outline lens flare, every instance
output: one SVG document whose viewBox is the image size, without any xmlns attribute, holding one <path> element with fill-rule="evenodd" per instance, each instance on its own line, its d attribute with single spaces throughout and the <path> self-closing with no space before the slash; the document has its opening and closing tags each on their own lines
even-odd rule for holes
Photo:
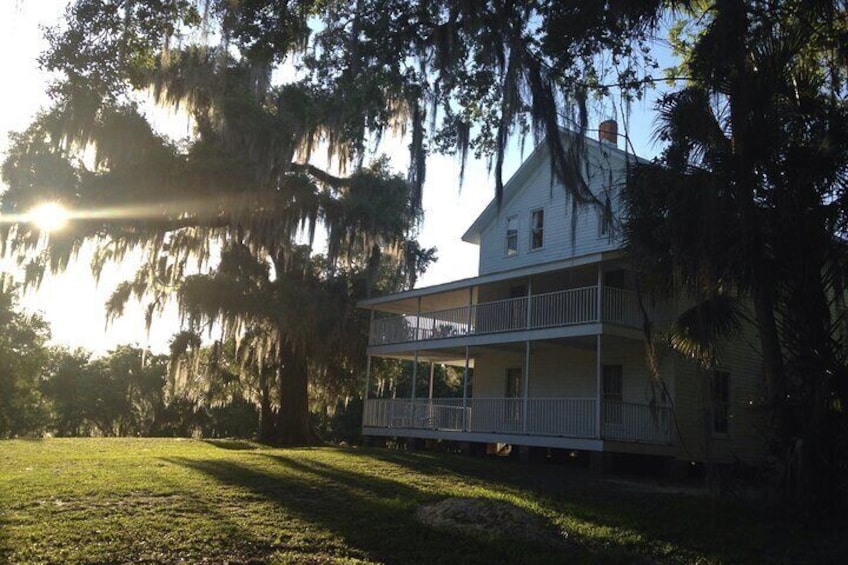
<svg viewBox="0 0 848 565">
<path fill-rule="evenodd" d="M 64 227 L 69 218 L 69 213 L 62 205 L 56 202 L 48 202 L 39 205 L 29 211 L 27 215 L 29 221 L 41 230 L 47 232 L 56 231 Z"/>
</svg>

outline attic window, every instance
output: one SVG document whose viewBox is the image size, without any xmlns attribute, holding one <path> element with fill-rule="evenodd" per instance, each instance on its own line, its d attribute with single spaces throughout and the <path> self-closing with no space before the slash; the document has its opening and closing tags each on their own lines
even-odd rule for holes
<svg viewBox="0 0 848 565">
<path fill-rule="evenodd" d="M 517 216 L 512 216 L 507 218 L 506 223 L 506 231 L 505 252 L 507 256 L 518 254 L 518 220 Z"/>
<path fill-rule="evenodd" d="M 531 212 L 531 221 L 530 244 L 530 249 L 538 249 L 543 246 L 544 216 L 544 209 L 539 209 Z"/>
</svg>

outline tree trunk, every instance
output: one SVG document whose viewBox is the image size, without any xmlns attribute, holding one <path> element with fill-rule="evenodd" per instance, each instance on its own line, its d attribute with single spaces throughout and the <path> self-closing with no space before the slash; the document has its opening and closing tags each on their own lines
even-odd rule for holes
<svg viewBox="0 0 848 565">
<path fill-rule="evenodd" d="M 776 323 L 774 300 L 768 291 L 760 287 L 755 289 L 753 294 L 755 313 L 763 362 L 763 368 L 767 391 L 767 399 L 769 408 L 772 412 L 772 418 L 773 426 L 779 436 L 784 437 L 791 431 L 787 429 L 788 419 L 785 414 L 786 392 L 783 357 Z"/>
<path fill-rule="evenodd" d="M 273 414 L 271 394 L 272 380 L 267 371 L 263 369 L 260 373 L 259 381 L 260 393 L 259 435 L 259 440 L 265 442 L 274 440 L 275 424 Z"/>
<path fill-rule="evenodd" d="M 837 512 L 841 503 L 839 469 L 838 446 L 844 443 L 844 437 L 840 437 L 839 425 L 832 420 L 829 401 L 834 390 L 832 380 L 838 372 L 840 352 L 833 339 L 829 302 L 822 275 L 827 266 L 827 247 L 831 244 L 828 232 L 817 233 L 811 228 L 822 224 L 814 215 L 810 218 L 799 217 L 799 226 L 791 232 L 801 234 L 804 226 L 810 226 L 806 234 L 799 236 L 801 243 L 797 250 L 798 256 L 792 263 L 799 266 L 791 274 L 787 317 L 790 323 L 787 338 L 793 346 L 793 386 L 792 395 L 801 409 L 794 419 L 795 436 L 803 439 L 806 455 L 802 460 L 807 468 L 803 469 L 801 484 L 805 496 L 799 509 L 806 513 L 814 511 L 822 513 Z"/>
<path fill-rule="evenodd" d="M 314 439 L 309 423 L 308 396 L 308 368 L 306 359 L 302 356 L 293 351 L 292 347 L 282 346 L 278 383 L 280 395 L 280 408 L 277 415 L 276 439 L 283 445 L 300 445 L 313 443 Z"/>
<path fill-rule="evenodd" d="M 763 359 L 763 368 L 769 397 L 768 402 L 773 414 L 773 428 L 780 438 L 787 433 L 783 408 L 785 401 L 785 378 L 782 352 L 775 316 L 774 274 L 768 266 L 768 247 L 763 238 L 762 222 L 756 200 L 757 179 L 755 149 L 759 141 L 759 133 L 754 125 L 755 102 L 750 91 L 751 80 L 746 39 L 749 35 L 749 21 L 744 0 L 719 0 L 716 4 L 718 16 L 727 23 L 723 38 L 730 63 L 728 70 L 730 88 L 728 100 L 734 149 L 732 177 L 737 199 L 740 203 L 741 222 L 745 231 L 742 244 L 750 261 L 750 276 L 756 319 Z"/>
</svg>

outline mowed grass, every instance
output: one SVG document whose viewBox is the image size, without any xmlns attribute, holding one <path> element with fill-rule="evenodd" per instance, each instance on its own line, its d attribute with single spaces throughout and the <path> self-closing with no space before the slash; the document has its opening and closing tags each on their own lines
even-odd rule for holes
<svg viewBox="0 0 848 565">
<path fill-rule="evenodd" d="M 166 439 L 50 439 L 0 442 L 0 563 L 386 563 L 759 562 L 838 561 L 848 552 L 844 523 L 802 528 L 752 504 L 698 496 L 651 492 L 567 466 L 528 464 L 444 454 L 348 448 L 273 449 L 245 442 L 212 442 Z M 438 528 L 422 524 L 416 517 L 418 507 L 450 497 L 497 499 L 544 517 L 563 537 L 560 543 L 524 540 L 508 533 L 478 533 L 458 528 Z"/>
</svg>

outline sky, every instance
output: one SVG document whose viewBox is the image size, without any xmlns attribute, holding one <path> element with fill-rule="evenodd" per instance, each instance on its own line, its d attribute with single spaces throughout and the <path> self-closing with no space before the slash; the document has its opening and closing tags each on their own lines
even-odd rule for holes
<svg viewBox="0 0 848 565">
<path fill-rule="evenodd" d="M 27 292 L 22 301 L 23 308 L 32 312 L 40 312 L 51 325 L 52 343 L 85 348 L 101 355 L 121 344 L 135 344 L 158 352 L 165 351 L 171 335 L 178 330 L 178 318 L 175 307 L 155 321 L 149 333 L 145 331 L 142 310 L 137 304 L 130 304 L 123 317 L 107 325 L 103 304 L 117 284 L 134 275 L 132 263 L 107 266 L 97 285 L 90 275 L 89 263 L 90 255 L 84 253 L 62 275 L 48 277 L 37 292 Z M 418 240 L 424 247 L 437 247 L 439 260 L 418 280 L 419 287 L 475 276 L 478 263 L 477 246 L 460 241 L 461 236 L 494 195 L 494 181 L 484 160 L 468 159 L 463 186 L 459 185 L 459 162 L 452 156 L 433 156 L 428 160 L 427 175 L 423 196 L 424 221 Z M 0 0 L 0 50 L 5 76 L 14 77 L 0 93 L 0 159 L 5 158 L 8 132 L 25 129 L 35 114 L 50 102 L 45 92 L 49 77 L 38 69 L 37 57 L 45 47 L 42 28 L 58 23 L 67 0 Z M 656 151 L 650 142 L 652 125 L 649 114 L 652 103 L 650 98 L 633 106 L 629 132 L 637 153 L 650 158 Z M 408 160 L 407 140 L 399 140 L 384 147 L 397 171 L 404 171 Z M 522 154 L 517 148 L 508 154 L 504 168 L 505 180 L 520 165 Z M 14 266 L 0 259 L 0 269 L 14 270 Z M 532 139 L 525 144 L 526 155 L 532 150 Z M 610 116 L 599 116 L 595 122 Z"/>
</svg>

